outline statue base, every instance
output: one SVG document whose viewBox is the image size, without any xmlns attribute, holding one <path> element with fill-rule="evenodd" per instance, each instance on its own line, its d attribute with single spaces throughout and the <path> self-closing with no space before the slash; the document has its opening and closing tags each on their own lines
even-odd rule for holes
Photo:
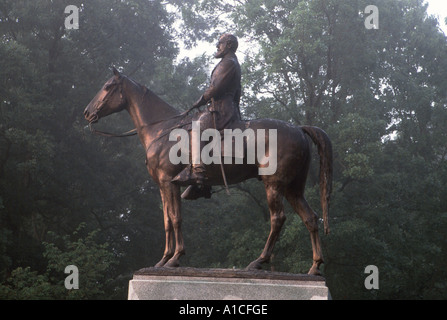
<svg viewBox="0 0 447 320">
<path fill-rule="evenodd" d="M 295 274 L 260 270 L 218 269 L 183 268 L 144 268 L 135 272 L 133 278 L 129 283 L 128 300 L 135 300 L 326 300 L 331 299 L 329 290 L 323 277 L 304 274 Z"/>
</svg>

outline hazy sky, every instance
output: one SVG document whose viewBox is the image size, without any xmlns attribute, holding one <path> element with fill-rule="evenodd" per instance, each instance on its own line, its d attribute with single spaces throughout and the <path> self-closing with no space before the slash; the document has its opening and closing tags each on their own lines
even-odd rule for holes
<svg viewBox="0 0 447 320">
<path fill-rule="evenodd" d="M 429 4 L 428 11 L 429 15 L 434 15 L 438 17 L 439 25 L 443 31 L 447 36 L 447 26 L 445 23 L 445 19 L 447 16 L 447 0 L 425 0 Z M 195 56 L 200 55 L 206 53 L 210 55 L 214 53 L 215 49 L 214 43 L 210 44 L 206 43 L 207 42 L 202 42 L 196 47 L 191 50 L 182 50 L 179 59 L 187 55 L 191 58 Z M 240 52 L 243 50 L 243 44 L 241 44 Z M 243 58 L 241 54 L 240 59 Z M 398 0 L 392 0 L 395 1 L 400 1 Z"/>
<path fill-rule="evenodd" d="M 429 3 L 428 12 L 428 13 L 433 15 L 438 16 L 439 24 L 441 28 L 447 36 L 447 27 L 444 20 L 447 16 L 447 0 L 427 0 L 425 1 Z"/>
</svg>

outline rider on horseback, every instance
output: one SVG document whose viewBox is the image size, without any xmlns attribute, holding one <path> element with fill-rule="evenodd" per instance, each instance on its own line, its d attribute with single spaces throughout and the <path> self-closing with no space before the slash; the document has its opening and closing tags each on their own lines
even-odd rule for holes
<svg viewBox="0 0 447 320">
<path fill-rule="evenodd" d="M 238 42 L 236 37 L 230 34 L 223 34 L 216 45 L 217 51 L 213 57 L 221 59 L 212 72 L 211 77 L 210 86 L 193 106 L 190 111 L 212 102 L 205 111 L 198 114 L 198 119 L 201 131 L 211 128 L 218 130 L 222 130 L 229 127 L 233 122 L 240 119 L 239 103 L 241 94 L 241 69 L 237 58 L 235 54 L 238 46 Z M 195 164 L 183 171 L 172 180 L 172 182 L 181 185 L 190 185 L 182 195 L 183 199 L 195 199 L 202 196 L 209 198 L 211 187 L 204 184 L 206 177 L 206 169 L 201 158 L 200 163 Z M 196 149 L 191 152 L 197 152 Z M 203 145 L 199 147 L 202 149 Z"/>
</svg>

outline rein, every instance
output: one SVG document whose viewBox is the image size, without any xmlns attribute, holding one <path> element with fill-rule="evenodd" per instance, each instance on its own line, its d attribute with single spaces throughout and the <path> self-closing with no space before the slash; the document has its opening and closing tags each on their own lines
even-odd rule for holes
<svg viewBox="0 0 447 320">
<path fill-rule="evenodd" d="M 97 130 L 94 128 L 93 127 L 93 122 L 90 122 L 89 125 L 90 131 L 95 134 L 106 137 L 127 137 L 132 136 L 137 134 L 137 129 L 135 128 L 121 134 L 114 134 L 102 131 Z"/>
<path fill-rule="evenodd" d="M 89 125 L 90 131 L 95 134 L 106 137 L 129 137 L 137 134 L 138 133 L 136 128 L 133 129 L 128 131 L 121 134 L 115 134 L 97 130 L 93 127 L 93 122 L 95 121 L 93 121 L 89 123 Z M 166 119 L 159 120 L 155 122 L 148 124 L 150 126 L 156 124 L 160 122 L 164 122 L 170 120 L 180 117 L 186 116 L 187 114 L 186 113 L 182 113 L 171 117 Z M 166 135 L 168 133 L 164 133 L 156 138 L 156 140 L 157 140 Z M 170 130 L 184 126 L 185 125 L 179 125 L 177 126 L 172 127 L 174 128 L 170 128 Z"/>
</svg>

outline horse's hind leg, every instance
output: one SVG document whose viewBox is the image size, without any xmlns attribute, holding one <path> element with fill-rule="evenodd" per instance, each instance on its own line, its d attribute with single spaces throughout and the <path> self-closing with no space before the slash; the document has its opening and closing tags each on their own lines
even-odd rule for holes
<svg viewBox="0 0 447 320">
<path fill-rule="evenodd" d="M 247 269 L 261 269 L 261 263 L 269 262 L 275 244 L 278 238 L 283 224 L 286 218 L 284 214 L 283 200 L 283 196 L 277 188 L 270 186 L 266 186 L 266 191 L 268 204 L 270 212 L 271 230 L 263 251 L 259 258 L 254 261 L 250 263 Z"/>
<path fill-rule="evenodd" d="M 318 217 L 308 204 L 304 196 L 298 196 L 297 197 L 295 193 L 291 194 L 286 194 L 287 199 L 298 214 L 301 218 L 310 233 L 313 255 L 313 264 L 308 273 L 314 275 L 320 275 L 319 267 L 322 262 L 323 264 L 323 257 L 321 247 L 321 242 L 318 231 Z"/>
</svg>

